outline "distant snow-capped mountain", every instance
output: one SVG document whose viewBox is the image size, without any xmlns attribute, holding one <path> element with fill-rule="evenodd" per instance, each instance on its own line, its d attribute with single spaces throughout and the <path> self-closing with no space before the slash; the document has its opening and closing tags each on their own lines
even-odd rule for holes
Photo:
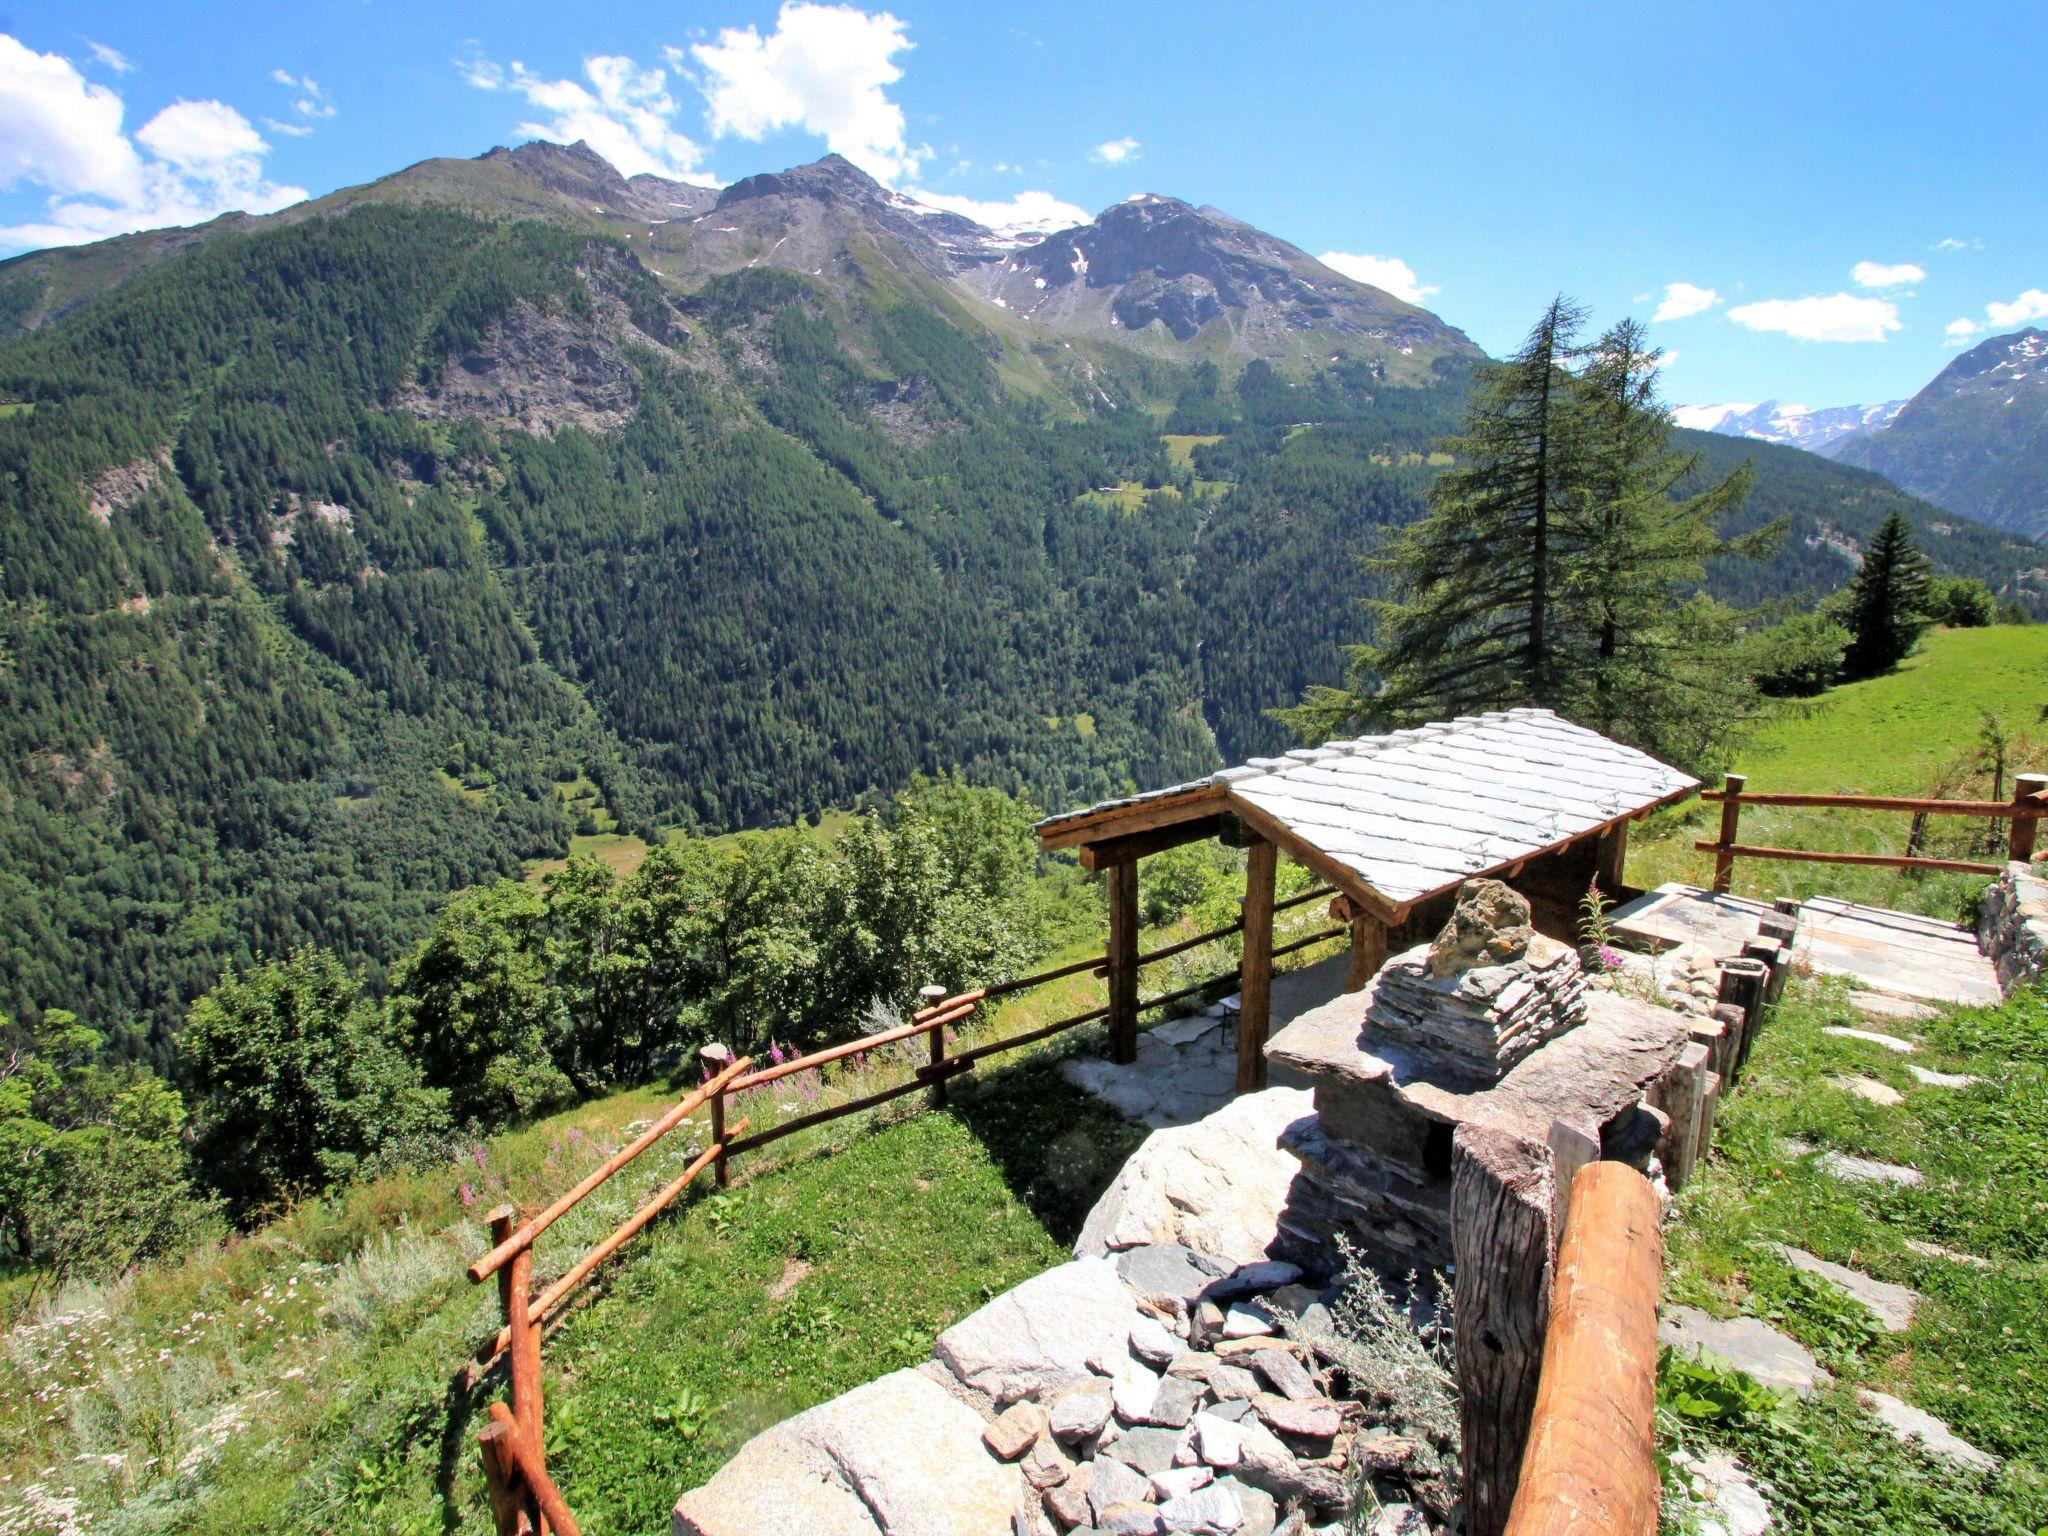
<svg viewBox="0 0 2048 1536">
<path fill-rule="evenodd" d="M 1897 400 L 1874 405 L 1852 405 L 1817 408 L 1772 400 L 1760 404 L 1734 403 L 1674 407 L 1673 416 L 1679 426 L 1794 446 L 1832 458 L 1849 442 L 1886 428 L 1906 402 Z"/>
</svg>

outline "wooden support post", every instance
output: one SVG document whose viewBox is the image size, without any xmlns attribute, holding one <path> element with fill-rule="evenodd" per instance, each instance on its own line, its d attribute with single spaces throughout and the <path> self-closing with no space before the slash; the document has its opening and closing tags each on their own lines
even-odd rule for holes
<svg viewBox="0 0 2048 1536">
<path fill-rule="evenodd" d="M 517 1432 L 513 1426 L 500 1423 L 489 1423 L 479 1433 L 479 1449 L 486 1481 L 487 1495 L 497 1536 L 520 1536 L 524 1501 L 519 1492 L 513 1455 L 504 1442 Z"/>
<path fill-rule="evenodd" d="M 936 1071 L 945 1061 L 946 1053 L 945 1026 L 942 1022 L 934 1024 L 929 1033 L 930 1047 L 930 1065 L 935 1069 L 929 1092 L 929 1101 L 933 1108 L 942 1108 L 948 1103 L 947 1078 Z M 926 1008 L 931 1008 L 947 995 L 947 989 L 938 985 L 928 985 L 920 989 L 920 996 Z"/>
<path fill-rule="evenodd" d="M 2037 821 L 2033 818 L 2014 815 L 2009 824 L 2008 859 L 2025 864 L 2031 862 L 2035 850 Z M 2038 808 L 2043 804 L 2042 796 L 2048 796 L 2048 774 L 2024 774 L 2015 776 L 2013 797 L 2016 808 L 2028 804 Z"/>
<path fill-rule="evenodd" d="M 1267 1085 L 1267 1064 L 1263 1053 L 1270 1025 L 1274 903 L 1278 849 L 1272 842 L 1260 839 L 1248 847 L 1245 896 L 1242 906 L 1243 930 L 1235 1090 L 1239 1094 L 1259 1091 Z"/>
<path fill-rule="evenodd" d="M 1694 1167 L 1710 1153 L 1721 1090 L 1724 1080 L 1720 1074 L 1709 1072 L 1703 1081 L 1701 1095 L 1700 1127 L 1695 1146 Z"/>
<path fill-rule="evenodd" d="M 540 1321 L 531 1316 L 532 1286 L 532 1249 L 521 1248 L 502 1272 L 507 1276 L 509 1345 L 508 1356 L 513 1412 L 519 1434 L 528 1449 L 533 1464 L 545 1470 Z"/>
<path fill-rule="evenodd" d="M 1723 1023 L 1722 1047 L 1713 1068 L 1726 1086 L 1732 1087 L 1739 1071 L 1742 1058 L 1747 1049 L 1750 1024 L 1749 1018 L 1741 1008 L 1728 1004 L 1717 1004 L 1712 1011 L 1713 1017 Z"/>
<path fill-rule="evenodd" d="M 1709 1050 L 1697 1041 L 1688 1044 L 1675 1063 L 1651 1089 L 1650 1102 L 1668 1117 L 1669 1124 L 1657 1150 L 1667 1185 L 1675 1194 L 1688 1182 L 1695 1155 L 1699 1127 L 1701 1090 L 1708 1070 Z"/>
<path fill-rule="evenodd" d="M 1660 1479 L 1655 1452 L 1657 1305 L 1664 1275 L 1659 1198 L 1643 1176 L 1617 1163 L 1601 1162 L 1580 1171 L 1574 1182 L 1572 1213 L 1556 1267 L 1530 1432 L 1521 1460 L 1508 1536 L 1564 1536 L 1568 1533 L 1598 1533 L 1602 1536 L 1653 1536 L 1658 1526 Z M 1472 1524 L 1468 1468 L 1468 1533 L 1491 1536 L 1493 1526 Z"/>
<path fill-rule="evenodd" d="M 1704 1045 L 1709 1053 L 1708 1067 L 1710 1072 L 1721 1073 L 1729 1060 L 1729 1049 L 1735 1042 L 1734 1028 L 1722 1018 L 1697 1019 L 1690 1020 L 1689 1033 L 1691 1041 Z"/>
<path fill-rule="evenodd" d="M 1616 900 L 1624 887 L 1624 875 L 1628 841 L 1628 821 L 1622 821 L 1607 829 L 1600 837 L 1597 850 L 1594 879 L 1602 895 L 1610 901 Z"/>
<path fill-rule="evenodd" d="M 1739 1071 L 1747 1057 L 1752 1040 L 1760 1028 L 1770 980 L 1770 968 L 1765 961 L 1745 956 L 1726 957 L 1718 962 L 1719 976 L 1718 1005 L 1739 1009 L 1742 1018 L 1732 1064 L 1732 1071 Z"/>
<path fill-rule="evenodd" d="M 1763 964 L 1766 969 L 1764 1000 L 1765 1005 L 1775 1005 L 1780 999 L 1790 967 L 1790 949 L 1783 941 L 1773 938 L 1758 938 L 1744 944 L 1743 957 Z"/>
<path fill-rule="evenodd" d="M 1138 1037 L 1138 873 L 1136 860 L 1111 866 L 1106 875 L 1109 903 L 1109 932 L 1105 964 L 1108 982 L 1110 1059 L 1125 1065 L 1136 1061 Z"/>
<path fill-rule="evenodd" d="M 1512 1504 L 1537 1393 L 1549 1309 L 1557 1195 L 1549 1175 L 1552 1156 L 1544 1144 L 1474 1122 L 1458 1127 L 1453 1138 L 1451 1220 L 1455 1267 L 1453 1315 L 1468 1536 L 1500 1536 Z"/>
<path fill-rule="evenodd" d="M 722 1089 L 711 1096 L 709 1102 L 712 1143 L 718 1148 L 714 1161 L 714 1180 L 717 1188 L 724 1189 L 730 1185 L 729 1160 L 725 1149 L 728 1139 L 725 1093 Z M 700 1058 L 715 1074 L 731 1066 L 735 1058 L 730 1048 L 721 1043 L 711 1043 L 700 1048 Z"/>
<path fill-rule="evenodd" d="M 1358 992 L 1371 983 L 1385 963 L 1389 946 L 1387 927 L 1381 920 L 1369 914 L 1353 911 L 1349 919 L 1350 933 L 1350 949 L 1345 988 L 1346 992 Z"/>
<path fill-rule="evenodd" d="M 1715 871 L 1712 889 L 1716 894 L 1724 894 L 1731 890 L 1735 856 L 1728 850 L 1739 841 L 1740 795 L 1746 784 L 1746 776 L 1731 774 L 1725 776 L 1723 789 L 1726 797 L 1723 801 Z"/>
</svg>

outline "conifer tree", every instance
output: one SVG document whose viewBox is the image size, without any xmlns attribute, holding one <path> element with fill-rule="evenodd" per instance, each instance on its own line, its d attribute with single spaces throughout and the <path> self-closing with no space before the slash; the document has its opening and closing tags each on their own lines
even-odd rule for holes
<svg viewBox="0 0 2048 1536">
<path fill-rule="evenodd" d="M 1844 659 L 1844 671 L 1852 678 L 1869 677 L 1890 669 L 1910 653 L 1929 621 L 1930 564 L 1926 556 L 1912 541 L 1909 525 L 1900 513 L 1890 513 L 1863 554 L 1860 568 L 1847 589 L 1844 618 L 1853 638 Z"/>
<path fill-rule="evenodd" d="M 1718 556 L 1766 554 L 1783 532 L 1778 523 L 1734 543 L 1721 537 L 1718 524 L 1746 500 L 1752 476 L 1747 464 L 1704 490 L 1681 493 L 1698 472 L 1699 458 L 1672 450 L 1670 417 L 1657 396 L 1662 350 L 1649 346 L 1643 325 L 1625 318 L 1582 352 L 1578 381 L 1587 405 L 1582 475 L 1568 500 L 1559 549 L 1562 578 L 1556 642 L 1566 655 L 1558 707 L 1572 719 L 1662 755 L 1685 758 L 1756 711 L 1758 693 L 1747 670 L 1730 662 L 1727 618 L 1680 598 L 1704 582 L 1707 561 Z"/>
<path fill-rule="evenodd" d="M 1552 704 L 1565 691 L 1554 617 L 1559 594 L 1559 544 L 1572 487 L 1583 475 L 1586 419 L 1585 399 L 1567 368 L 1586 312 L 1561 295 L 1551 303 L 1514 356 L 1480 370 L 1464 434 L 1447 445 L 1457 462 L 1431 488 L 1429 516 L 1399 531 L 1371 568 L 1392 586 L 1395 596 L 1372 602 L 1377 642 L 1352 649 L 1348 687 L 1316 687 L 1281 717 L 1309 737 L 1327 736 L 1364 724 L 1403 724 L 1503 703 Z"/>
</svg>

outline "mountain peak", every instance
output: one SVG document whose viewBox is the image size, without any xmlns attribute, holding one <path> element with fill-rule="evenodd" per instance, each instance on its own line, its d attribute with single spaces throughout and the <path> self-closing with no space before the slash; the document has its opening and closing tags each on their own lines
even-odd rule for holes
<svg viewBox="0 0 2048 1536">
<path fill-rule="evenodd" d="M 850 201 L 867 204 L 879 203 L 891 197 L 886 188 L 842 155 L 833 151 L 815 161 L 776 172 L 759 173 L 736 182 L 723 191 L 716 206 L 724 208 L 758 198 L 777 195 L 807 197 L 828 201 Z"/>
</svg>

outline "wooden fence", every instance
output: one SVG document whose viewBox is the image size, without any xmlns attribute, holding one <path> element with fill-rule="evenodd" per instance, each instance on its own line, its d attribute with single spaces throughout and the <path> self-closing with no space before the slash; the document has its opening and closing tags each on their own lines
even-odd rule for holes
<svg viewBox="0 0 2048 1536">
<path fill-rule="evenodd" d="M 732 1159 L 803 1130 L 924 1090 L 935 1107 L 946 1104 L 948 1082 L 985 1058 L 1026 1046 L 1112 1015 L 1109 1003 L 969 1049 L 950 1049 L 949 1041 L 986 1003 L 1079 974 L 1107 975 L 1110 958 L 1094 956 L 1025 977 L 951 994 L 936 986 L 923 989 L 927 1004 L 902 1025 L 763 1068 L 714 1044 L 701 1053 L 713 1073 L 564 1194 L 522 1222 L 512 1206 L 491 1213 L 492 1248 L 466 1271 L 472 1284 L 498 1276 L 502 1327 L 478 1352 L 481 1367 L 505 1363 L 512 1402 L 490 1404 L 490 1421 L 478 1438 L 498 1536 L 580 1536 L 572 1514 L 546 1469 L 541 1350 L 543 1334 L 562 1318 L 572 1297 L 601 1265 L 667 1208 L 709 1167 L 719 1188 L 730 1184 Z M 534 1244 L 554 1223 L 666 1136 L 708 1106 L 710 1141 L 672 1181 L 538 1293 L 532 1277 Z M 730 1099 L 782 1079 L 911 1041 L 921 1036 L 928 1040 L 928 1060 L 901 1083 L 750 1132 L 748 1119 L 731 1119 Z M 1137 955 L 1138 968 L 1153 965 L 1242 931 L 1243 919 Z M 1239 979 L 1237 969 L 1137 1002 L 1136 1013 L 1164 1008 Z M 1275 957 L 1349 934 L 1347 924 L 1316 931 L 1271 950 Z M 1333 895 L 1330 887 L 1318 887 L 1274 903 L 1276 912 Z"/>
<path fill-rule="evenodd" d="M 1906 811 L 1918 818 L 1930 815 L 1955 815 L 2008 820 L 2008 859 L 2025 862 L 2032 858 L 2038 820 L 2048 814 L 2048 775 L 2018 775 L 2011 801 L 1972 801 L 1856 795 L 1747 792 L 1745 776 L 1727 774 L 1723 790 L 1704 792 L 1702 800 L 1721 803 L 1722 814 L 1718 838 L 1695 841 L 1694 848 L 1716 854 L 1713 891 L 1724 894 L 1731 889 L 1736 858 L 1831 863 L 1999 875 L 2003 866 L 1985 862 L 1899 855 L 1826 852 L 1743 844 L 1738 834 L 1743 806 L 1780 806 L 1838 810 Z"/>
<path fill-rule="evenodd" d="M 1661 1484 L 1655 1454 L 1657 1309 L 1663 1274 L 1660 1198 L 1646 1177 L 1621 1162 L 1592 1162 L 1575 1174 L 1555 1271 L 1541 1373 L 1505 1536 L 1655 1536 Z"/>
</svg>

